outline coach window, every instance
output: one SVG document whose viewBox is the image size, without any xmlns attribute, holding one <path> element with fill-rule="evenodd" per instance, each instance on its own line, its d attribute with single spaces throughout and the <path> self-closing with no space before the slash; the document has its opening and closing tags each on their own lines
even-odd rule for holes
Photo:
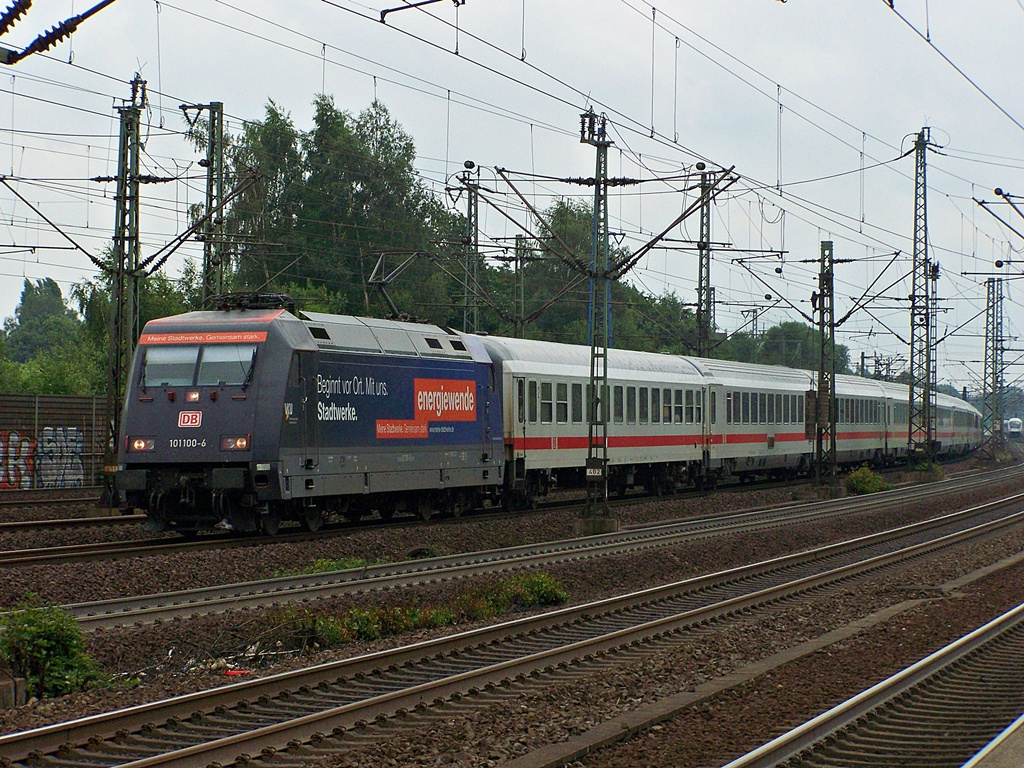
<svg viewBox="0 0 1024 768">
<path fill-rule="evenodd" d="M 774 394 L 770 393 L 767 396 L 767 424 L 775 424 L 775 398 Z"/>
<path fill-rule="evenodd" d="M 648 387 L 639 387 L 639 424 L 647 424 L 649 420 L 649 410 Z"/>
<path fill-rule="evenodd" d="M 662 392 L 662 398 L 663 416 L 662 421 L 667 424 L 672 423 L 672 390 L 665 388 Z"/>
<path fill-rule="evenodd" d="M 659 423 L 661 418 L 661 390 L 656 387 L 651 389 L 651 423 Z"/>
<path fill-rule="evenodd" d="M 750 424 L 750 392 L 742 392 L 742 424 Z"/>
<path fill-rule="evenodd" d="M 798 422 L 805 422 L 805 400 L 804 395 L 797 395 L 798 415 Z"/>
<path fill-rule="evenodd" d="M 781 404 L 782 410 L 782 423 L 789 424 L 791 419 L 790 402 L 790 395 L 782 395 L 782 400 Z"/>
<path fill-rule="evenodd" d="M 573 423 L 582 423 L 583 419 L 583 388 L 581 383 L 573 383 L 571 386 L 571 415 Z"/>
<path fill-rule="evenodd" d="M 734 390 L 732 399 L 733 401 L 733 407 L 732 424 L 738 424 L 742 423 L 741 400 L 741 393 Z"/>
<path fill-rule="evenodd" d="M 710 415 L 710 423 L 715 425 L 716 421 L 716 392 L 711 390 L 710 395 L 709 403 Z"/>
<path fill-rule="evenodd" d="M 541 382 L 541 423 L 551 423 L 553 419 L 553 391 L 551 382 Z"/>
<path fill-rule="evenodd" d="M 674 392 L 674 404 L 673 421 L 676 423 L 683 423 L 684 408 L 683 401 L 683 390 L 677 389 Z M 692 396 L 692 392 L 687 389 L 687 394 Z"/>
<path fill-rule="evenodd" d="M 635 424 L 637 419 L 637 394 L 636 387 L 631 386 L 626 389 L 626 421 L 630 424 Z"/>
<path fill-rule="evenodd" d="M 766 393 L 760 393 L 758 397 L 759 401 L 759 422 L 764 425 L 767 421 Z"/>
<path fill-rule="evenodd" d="M 525 381 L 522 379 L 516 379 L 517 389 L 517 415 L 518 423 L 525 423 Z"/>
<path fill-rule="evenodd" d="M 694 423 L 694 394 L 693 390 L 686 390 L 685 395 L 685 419 L 686 423 L 690 424 Z"/>
<path fill-rule="evenodd" d="M 530 423 L 536 423 L 538 419 L 538 386 L 537 381 L 530 379 L 528 385 L 528 411 Z"/>
<path fill-rule="evenodd" d="M 568 385 L 563 382 L 556 383 L 556 421 L 561 424 L 567 423 L 568 419 Z"/>
<path fill-rule="evenodd" d="M 750 424 L 758 424 L 760 419 L 758 405 L 759 404 L 758 393 L 751 393 L 750 399 L 751 403 Z"/>
<path fill-rule="evenodd" d="M 694 395 L 695 401 L 695 423 L 703 423 L 703 394 L 701 390 L 696 390 Z"/>
<path fill-rule="evenodd" d="M 622 423 L 624 419 L 624 410 L 623 387 L 622 385 L 615 385 L 613 389 L 613 421 L 616 423 Z"/>
<path fill-rule="evenodd" d="M 726 424 L 732 424 L 732 392 L 726 392 L 726 399 L 725 403 L 726 413 Z"/>
</svg>

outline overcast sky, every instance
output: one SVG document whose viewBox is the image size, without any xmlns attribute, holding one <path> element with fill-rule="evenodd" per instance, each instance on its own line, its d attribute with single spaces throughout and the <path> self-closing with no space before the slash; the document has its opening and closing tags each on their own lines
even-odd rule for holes
<svg viewBox="0 0 1024 768">
<path fill-rule="evenodd" d="M 678 177 L 701 159 L 713 169 L 733 167 L 741 179 L 716 201 L 712 236 L 718 246 L 712 264 L 718 328 L 735 331 L 758 306 L 761 327 L 802 317 L 777 296 L 809 314 L 820 240 L 833 240 L 837 265 L 837 318 L 874 280 L 886 295 L 850 317 L 838 337 L 853 353 L 907 358 L 909 326 L 907 307 L 914 210 L 913 152 L 914 135 L 928 125 L 934 145 L 928 156 L 930 254 L 942 266 L 940 337 L 963 325 L 940 345 L 940 380 L 979 389 L 983 369 L 985 277 L 1021 275 L 1020 240 L 971 199 L 994 201 L 993 187 L 1024 195 L 1024 100 L 1020 81 L 1024 12 L 1023 0 L 895 0 L 895 10 L 882 0 L 685 0 L 653 5 L 637 0 L 468 0 L 458 8 L 451 0 L 391 13 L 382 25 L 379 12 L 403 1 L 119 0 L 81 25 L 69 43 L 0 70 L 0 172 L 14 189 L 94 255 L 111 241 L 114 185 L 86 180 L 116 174 L 117 106 L 127 100 L 135 71 L 147 81 L 145 171 L 182 180 L 143 188 L 143 257 L 187 227 L 185 208 L 203 199 L 202 169 L 184 133 L 181 103 L 223 102 L 229 132 L 263 116 L 268 98 L 289 112 L 299 129 L 309 129 L 312 100 L 326 91 L 340 108 L 357 113 L 378 97 L 416 142 L 418 173 L 440 194 L 466 158 L 478 163 L 491 200 L 480 207 L 485 245 L 520 232 L 497 208 L 504 207 L 529 227 L 494 168 L 514 171 L 517 186 L 542 209 L 558 196 L 582 196 L 581 187 L 527 180 L 527 174 L 558 178 L 594 175 L 594 149 L 579 142 L 579 114 L 590 106 L 610 120 L 610 175 L 646 179 L 643 185 L 613 189 L 608 210 L 623 245 L 635 249 L 669 225 L 695 194 Z M 31 208 L 0 185 L 0 318 L 13 314 L 25 280 L 52 276 L 64 290 L 96 273 L 86 255 L 74 250 Z M 695 301 L 697 261 L 693 251 L 658 249 L 643 259 L 628 278 L 644 291 Z M 94 5 L 97 0 L 36 0 L 28 14 L 0 39 L 0 45 L 19 50 L 44 30 Z M 1007 335 L 1024 335 L 1018 284 L 1009 280 L 1004 314 Z M 171 277 L 202 248 L 191 242 L 167 264 Z M 674 240 L 697 237 L 696 216 L 669 233 Z M 1021 232 L 1024 222 L 1004 203 L 998 212 Z M 754 252 L 777 251 L 784 256 L 751 260 Z M 1024 371 L 1018 366 L 1007 371 L 1011 382 Z M 996 258 L 1012 262 L 997 271 Z"/>
</svg>

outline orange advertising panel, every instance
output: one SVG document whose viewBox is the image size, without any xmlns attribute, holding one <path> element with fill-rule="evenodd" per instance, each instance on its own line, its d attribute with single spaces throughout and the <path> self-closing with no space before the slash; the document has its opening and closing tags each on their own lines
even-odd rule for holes
<svg viewBox="0 0 1024 768">
<path fill-rule="evenodd" d="M 414 378 L 413 405 L 414 418 L 407 420 L 376 420 L 376 438 L 381 439 L 411 438 L 424 439 L 430 437 L 430 423 L 459 422 L 473 422 L 477 419 L 476 396 L 476 383 L 472 380 Z"/>
</svg>

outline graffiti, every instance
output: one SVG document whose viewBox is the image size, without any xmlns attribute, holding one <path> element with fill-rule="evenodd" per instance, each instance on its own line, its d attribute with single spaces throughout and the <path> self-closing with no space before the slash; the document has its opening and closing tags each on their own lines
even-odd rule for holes
<svg viewBox="0 0 1024 768">
<path fill-rule="evenodd" d="M 30 437 L 23 436 L 17 430 L 0 431 L 0 490 L 25 489 L 31 489 L 34 484 L 34 472 L 36 453 L 36 440 Z"/>
<path fill-rule="evenodd" d="M 17 489 L 79 487 L 84 486 L 85 478 L 83 459 L 85 440 L 85 432 L 77 427 L 48 427 L 43 428 L 38 440 L 15 430 L 0 431 L 0 491 Z"/>
<path fill-rule="evenodd" d="M 37 487 L 49 488 L 68 487 L 80 487 L 84 485 L 84 469 L 82 460 L 85 438 L 84 432 L 75 427 L 45 427 L 38 442 L 36 466 L 37 466 Z"/>
</svg>

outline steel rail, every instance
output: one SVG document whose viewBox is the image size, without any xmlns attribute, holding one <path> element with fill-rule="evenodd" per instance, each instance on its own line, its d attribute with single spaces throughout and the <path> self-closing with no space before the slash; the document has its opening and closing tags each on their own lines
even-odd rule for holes
<svg viewBox="0 0 1024 768">
<path fill-rule="evenodd" d="M 926 751 L 931 765 L 962 765 L 1016 717 L 1024 703 L 1021 695 L 1024 673 L 1019 662 L 1024 649 L 1024 605 L 1021 605 L 876 685 L 751 752 L 727 764 L 724 768 L 760 768 L 847 765 L 892 765 L 895 758 L 903 764 Z M 1003 721 L 990 717 L 993 708 L 1002 709 Z M 1012 682 L 1016 697 L 1007 690 L 1006 682 Z M 985 724 L 976 724 L 979 714 L 985 715 Z M 899 726 L 898 742 L 890 732 Z"/>
<path fill-rule="evenodd" d="M 48 765 L 72 765 L 107 754 L 121 755 L 117 763 L 137 768 L 160 765 L 196 765 L 200 755 L 205 764 L 234 762 L 239 756 L 297 741 L 318 741 L 333 731 L 483 688 L 498 687 L 549 672 L 709 621 L 804 595 L 913 558 L 918 558 L 1024 522 L 1019 497 L 1010 502 L 992 503 L 973 508 L 974 515 L 990 518 L 965 530 L 961 514 L 947 516 L 950 533 L 933 538 L 917 524 L 739 568 L 399 648 L 235 684 L 169 700 L 0 737 L 0 750 L 16 763 L 31 752 L 45 756 Z M 219 733 L 210 743 L 161 748 L 153 745 L 166 739 L 204 741 Z M 357 701 L 329 702 L 356 695 Z"/>
<path fill-rule="evenodd" d="M 63 606 L 86 631 L 190 616 L 199 613 L 211 613 L 277 604 L 294 600 L 308 600 L 390 588 L 414 586 L 431 580 L 463 578 L 482 574 L 520 570 L 554 564 L 672 546 L 705 537 L 755 531 L 887 508 L 900 496 L 877 494 L 838 502 L 820 502 L 694 518 L 685 521 L 638 527 L 615 533 L 506 548 L 297 576 L 290 576 L 204 588 L 196 588 L 142 596 L 102 600 Z M 916 491 L 917 500 L 942 495 L 946 489 L 929 489 L 925 492 Z"/>
</svg>

